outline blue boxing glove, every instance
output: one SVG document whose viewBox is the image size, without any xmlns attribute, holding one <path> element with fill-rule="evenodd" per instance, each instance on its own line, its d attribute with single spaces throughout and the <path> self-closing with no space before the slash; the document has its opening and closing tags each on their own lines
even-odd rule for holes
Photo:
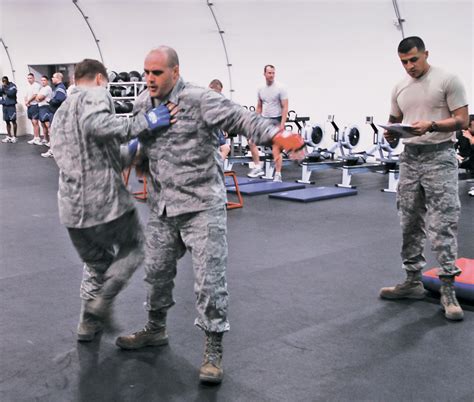
<svg viewBox="0 0 474 402">
<path fill-rule="evenodd" d="M 161 105 L 148 111 L 145 115 L 150 130 L 154 130 L 169 127 L 171 123 L 171 116 L 168 107 L 164 105 Z"/>
<path fill-rule="evenodd" d="M 139 142 L 138 138 L 134 138 L 136 139 L 133 139 L 127 143 L 120 146 L 120 154 L 121 158 L 122 168 L 125 168 L 131 165 L 135 159 L 137 155 L 137 152 L 139 148 Z"/>
</svg>

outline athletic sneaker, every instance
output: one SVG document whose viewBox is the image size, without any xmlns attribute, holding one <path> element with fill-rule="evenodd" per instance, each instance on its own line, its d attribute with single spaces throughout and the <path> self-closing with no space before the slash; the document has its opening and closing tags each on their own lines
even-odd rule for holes
<svg viewBox="0 0 474 402">
<path fill-rule="evenodd" d="M 473 196 L 474 198 L 474 187 L 471 187 L 468 193 L 469 196 Z"/>
<path fill-rule="evenodd" d="M 275 173 L 273 180 L 273 182 L 282 182 L 282 178 L 281 173 Z"/>
<path fill-rule="evenodd" d="M 11 143 L 13 142 L 12 139 L 14 137 L 6 136 L 2 141 L 2 143 Z"/>
<path fill-rule="evenodd" d="M 52 158 L 54 157 L 52 152 L 53 151 L 49 150 L 46 152 L 41 154 L 42 157 L 47 158 Z"/>
<path fill-rule="evenodd" d="M 45 145 L 49 143 L 50 142 L 46 141 L 47 140 L 43 138 L 41 141 L 42 145 Z"/>
<path fill-rule="evenodd" d="M 50 141 L 47 142 L 43 144 L 47 147 L 51 147 L 51 145 Z"/>
<path fill-rule="evenodd" d="M 39 145 L 39 146 L 43 145 L 43 144 L 40 138 L 35 138 L 33 142 L 34 145 Z"/>
<path fill-rule="evenodd" d="M 31 145 L 34 144 L 34 143 L 36 139 L 36 137 L 35 137 L 30 140 L 26 142 Z"/>
<path fill-rule="evenodd" d="M 11 137 L 10 140 L 11 143 L 16 143 L 17 141 L 17 137 Z"/>
<path fill-rule="evenodd" d="M 247 176 L 252 178 L 256 178 L 259 177 L 264 176 L 265 173 L 261 167 L 255 167 L 249 172 Z"/>
</svg>

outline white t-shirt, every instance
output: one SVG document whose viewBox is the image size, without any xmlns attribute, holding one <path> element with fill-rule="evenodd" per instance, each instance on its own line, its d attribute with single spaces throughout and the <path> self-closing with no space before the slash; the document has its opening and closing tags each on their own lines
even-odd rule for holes
<svg viewBox="0 0 474 402">
<path fill-rule="evenodd" d="M 31 84 L 28 84 L 28 87 L 26 95 L 26 100 L 28 100 L 35 96 L 40 92 L 41 86 L 38 82 L 37 83 L 36 81 Z M 38 103 L 35 98 L 30 103 L 30 105 L 37 105 Z"/>
<path fill-rule="evenodd" d="M 52 90 L 50 86 L 48 84 L 47 86 L 41 87 L 41 88 L 38 94 L 40 95 L 44 95 L 45 97 L 46 98 L 42 101 L 38 102 L 39 107 L 40 106 L 44 106 L 47 105 L 50 100 L 52 96 Z"/>
<path fill-rule="evenodd" d="M 442 120 L 451 117 L 451 112 L 459 108 L 467 105 L 467 99 L 465 90 L 458 77 L 441 69 L 431 66 L 428 71 L 421 78 L 413 78 L 409 76 L 396 85 L 392 92 L 391 103 L 391 110 L 390 114 L 396 117 L 404 116 L 402 123 L 407 124 L 422 120 L 433 121 Z M 440 143 L 455 139 L 455 132 L 428 132 L 423 135 L 404 139 L 404 144 L 433 144 Z"/>
<path fill-rule="evenodd" d="M 282 117 L 282 110 L 281 101 L 288 99 L 288 94 L 286 88 L 283 86 L 278 84 L 274 81 L 270 86 L 266 85 L 263 87 L 259 88 L 257 96 L 262 103 L 262 116 L 268 118 Z"/>
</svg>

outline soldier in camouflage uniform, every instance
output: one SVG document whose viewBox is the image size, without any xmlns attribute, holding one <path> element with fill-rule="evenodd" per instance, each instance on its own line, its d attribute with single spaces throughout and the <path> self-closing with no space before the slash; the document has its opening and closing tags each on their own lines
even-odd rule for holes
<svg viewBox="0 0 474 402">
<path fill-rule="evenodd" d="M 124 185 L 121 174 L 122 170 L 120 143 L 140 134 L 149 135 L 154 125 L 150 125 L 148 117 L 142 113 L 129 120 L 115 116 L 113 101 L 107 89 L 107 75 L 105 67 L 99 61 L 87 59 L 76 65 L 75 74 L 77 86 L 57 111 L 52 128 L 56 134 L 52 138 L 52 147 L 59 170 L 59 182 L 58 201 L 60 220 L 67 228 L 73 244 L 84 263 L 83 278 L 80 291 L 82 305 L 77 334 L 79 341 L 91 341 L 103 327 L 110 315 L 111 304 L 118 293 L 126 284 L 143 259 L 143 231 L 134 206 L 134 200 Z"/>
<path fill-rule="evenodd" d="M 455 264 L 457 253 L 457 229 L 460 207 L 458 193 L 457 162 L 454 147 L 455 130 L 466 127 L 468 123 L 467 101 L 464 88 L 457 77 L 438 68 L 429 65 L 427 61 L 428 53 L 422 40 L 417 37 L 409 37 L 401 41 L 397 51 L 408 76 L 393 89 L 390 123 L 403 123 L 412 125 L 411 137 L 404 140 L 404 150 L 400 157 L 400 173 L 397 198 L 403 237 L 401 254 L 403 266 L 407 273 L 407 278 L 404 283 L 391 287 L 381 288 L 380 297 L 390 299 L 408 298 L 413 299 L 423 299 L 425 292 L 421 279 L 422 271 L 426 264 L 423 253 L 427 233 L 432 244 L 432 248 L 440 265 L 439 276 L 442 283 L 440 301 L 446 317 L 451 320 L 463 320 L 463 312 L 456 298 L 453 285 L 456 277 L 462 272 Z M 388 140 L 394 139 L 388 130 L 385 135 Z"/>
<path fill-rule="evenodd" d="M 146 231 L 145 278 L 148 289 L 146 308 L 148 312 L 148 321 L 143 329 L 130 335 L 119 337 L 116 342 L 122 349 L 134 349 L 167 344 L 166 321 L 167 310 L 175 304 L 172 294 L 177 262 L 188 249 L 191 253 L 195 276 L 194 290 L 196 297 L 197 317 L 194 323 L 206 333 L 206 344 L 203 363 L 200 372 L 200 381 L 220 383 L 223 377 L 222 364 L 222 334 L 230 329 L 227 317 L 228 295 L 225 272 L 227 260 L 226 219 L 226 191 L 222 164 L 218 149 L 217 127 L 226 131 L 248 134 L 256 143 L 269 145 L 279 141 L 285 149 L 296 149 L 304 143 L 296 133 L 285 138 L 272 123 L 232 102 L 217 92 L 186 83 L 180 78 L 178 56 L 173 49 L 164 46 L 153 50 L 147 55 L 144 65 L 148 89 L 137 98 L 134 107 L 134 115 L 159 104 L 170 102 L 178 106 L 177 122 L 154 140 L 143 142 L 144 152 L 149 159 L 150 183 L 149 199 L 150 213 Z"/>
</svg>

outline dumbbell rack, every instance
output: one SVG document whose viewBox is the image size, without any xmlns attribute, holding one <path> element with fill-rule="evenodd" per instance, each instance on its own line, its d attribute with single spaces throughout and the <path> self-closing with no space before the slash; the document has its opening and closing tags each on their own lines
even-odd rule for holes
<svg viewBox="0 0 474 402">
<path fill-rule="evenodd" d="M 111 88 L 116 87 L 133 87 L 133 96 L 112 96 L 112 100 L 127 100 L 133 102 L 135 101 L 138 95 L 140 90 L 146 85 L 146 82 L 140 81 L 135 81 L 131 82 L 108 82 L 107 88 L 110 93 Z M 117 113 L 118 116 L 131 116 L 133 113 Z"/>
</svg>

